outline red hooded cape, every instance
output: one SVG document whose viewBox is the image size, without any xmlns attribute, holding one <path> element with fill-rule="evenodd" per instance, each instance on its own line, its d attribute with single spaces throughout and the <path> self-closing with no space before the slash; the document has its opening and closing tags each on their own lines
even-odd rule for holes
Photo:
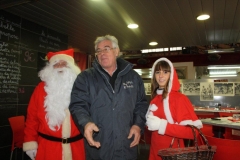
<svg viewBox="0 0 240 160">
<path fill-rule="evenodd" d="M 175 137 L 189 139 L 193 139 L 193 134 L 191 128 L 184 126 L 190 124 L 199 127 L 197 128 L 202 128 L 202 124 L 196 115 L 193 107 L 189 99 L 184 95 L 179 92 L 180 85 L 177 74 L 174 68 L 172 63 L 166 58 L 159 58 L 153 65 L 152 70 L 153 72 L 156 65 L 159 61 L 166 61 L 170 65 L 171 71 L 170 80 L 169 78 L 168 96 L 162 101 L 162 91 L 158 90 L 156 95 L 150 103 L 150 107 L 154 104 L 158 109 L 152 113 L 163 120 L 158 131 L 153 131 L 152 134 L 149 160 L 161 160 L 160 156 L 158 156 L 158 151 L 161 149 L 168 148 L 174 136 Z M 173 147 L 177 147 L 177 141 L 176 139 Z M 182 139 L 180 143 L 183 147 L 183 143 Z"/>
</svg>

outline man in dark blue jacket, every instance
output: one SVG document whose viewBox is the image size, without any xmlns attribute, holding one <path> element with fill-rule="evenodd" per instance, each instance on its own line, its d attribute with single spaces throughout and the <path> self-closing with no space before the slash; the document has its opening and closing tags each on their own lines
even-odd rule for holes
<svg viewBox="0 0 240 160">
<path fill-rule="evenodd" d="M 120 50 L 118 45 L 118 41 L 114 36 L 106 35 L 107 36 L 98 37 L 95 42 L 96 58 L 93 63 L 93 67 L 81 72 L 74 83 L 71 95 L 70 111 L 77 126 L 84 135 L 85 139 L 87 160 L 137 160 L 137 146 L 144 129 L 146 119 L 145 116 L 148 106 L 144 89 L 144 85 L 140 75 L 132 69 L 133 65 L 119 57 Z"/>
</svg>

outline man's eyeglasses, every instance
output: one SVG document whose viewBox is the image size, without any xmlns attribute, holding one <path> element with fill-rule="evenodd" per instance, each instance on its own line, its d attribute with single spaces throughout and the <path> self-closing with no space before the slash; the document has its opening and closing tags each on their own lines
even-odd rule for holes
<svg viewBox="0 0 240 160">
<path fill-rule="evenodd" d="M 97 50 L 95 54 L 96 55 L 100 55 L 102 53 L 107 53 L 111 50 L 116 48 L 105 47 L 105 48 L 101 50 Z"/>
</svg>

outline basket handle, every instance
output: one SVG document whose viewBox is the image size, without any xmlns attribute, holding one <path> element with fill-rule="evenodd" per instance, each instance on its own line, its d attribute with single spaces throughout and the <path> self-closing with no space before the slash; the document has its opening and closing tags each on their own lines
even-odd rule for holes
<svg viewBox="0 0 240 160">
<path fill-rule="evenodd" d="M 193 125 L 188 125 L 190 124 L 186 125 L 186 126 L 191 127 L 193 133 L 195 146 L 197 149 L 198 150 L 199 150 L 198 143 L 196 136 L 196 133 L 194 129 L 198 130 L 198 131 L 200 134 L 205 143 L 208 147 L 208 148 L 212 146 L 209 146 L 208 140 L 206 138 L 200 129 Z M 174 136 L 169 147 L 170 148 L 172 148 L 172 146 L 174 142 L 175 137 Z M 179 138 L 177 138 L 178 140 L 178 147 L 180 147 L 179 140 Z"/>
<path fill-rule="evenodd" d="M 190 127 L 191 127 L 193 132 L 194 138 L 195 146 L 197 149 L 198 150 L 199 150 L 198 146 L 198 142 L 196 137 L 196 133 L 194 129 L 198 130 L 198 131 L 205 143 L 208 147 L 208 148 L 211 147 L 208 142 L 208 141 L 200 129 L 193 125 L 186 125 Z"/>
<path fill-rule="evenodd" d="M 172 148 L 172 146 L 174 142 L 175 137 L 174 136 L 170 144 L 169 148 Z M 180 148 L 179 138 L 177 138 L 178 142 L 178 148 Z"/>
</svg>

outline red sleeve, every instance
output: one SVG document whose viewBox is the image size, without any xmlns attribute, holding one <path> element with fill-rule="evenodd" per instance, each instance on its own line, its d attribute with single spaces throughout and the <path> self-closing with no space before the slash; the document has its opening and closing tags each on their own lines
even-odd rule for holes
<svg viewBox="0 0 240 160">
<path fill-rule="evenodd" d="M 186 126 L 182 126 L 177 124 L 172 124 L 168 123 L 167 126 L 165 134 L 170 136 L 175 137 L 189 139 L 193 139 L 193 133 L 191 128 Z"/>
<path fill-rule="evenodd" d="M 30 100 L 27 111 L 27 116 L 25 124 L 24 134 L 25 134 L 24 138 L 24 142 L 35 141 L 37 141 L 38 135 L 39 122 L 38 117 L 38 109 L 40 106 L 43 107 L 43 101 L 39 100 L 40 99 L 44 100 L 45 94 L 44 88 L 44 84 L 42 81 L 35 89 L 30 99 Z"/>
</svg>

